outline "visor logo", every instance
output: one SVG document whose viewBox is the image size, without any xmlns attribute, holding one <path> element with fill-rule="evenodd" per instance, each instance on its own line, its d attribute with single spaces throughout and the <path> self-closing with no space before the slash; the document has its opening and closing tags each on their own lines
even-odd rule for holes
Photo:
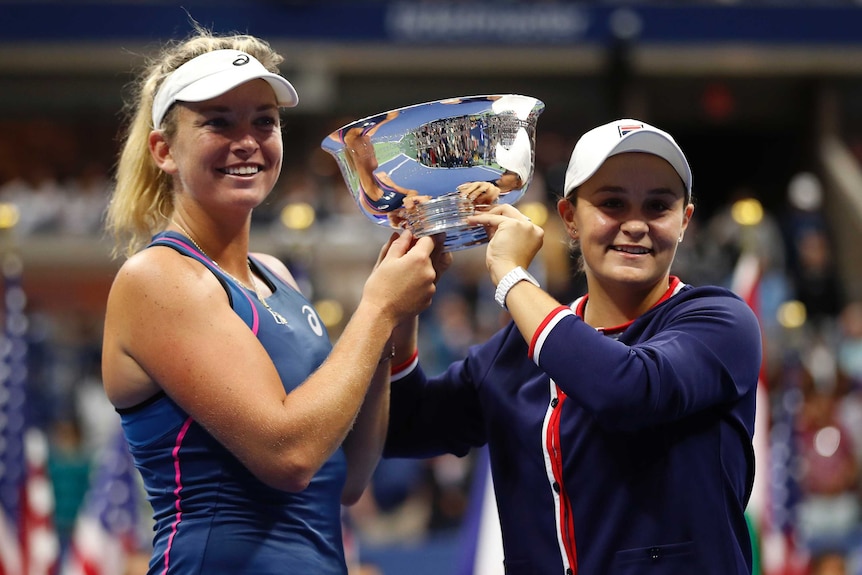
<svg viewBox="0 0 862 575">
<path fill-rule="evenodd" d="M 248 55 L 242 54 L 237 57 L 233 62 L 234 67 L 235 66 L 241 66 L 246 64 L 250 61 Z"/>
</svg>

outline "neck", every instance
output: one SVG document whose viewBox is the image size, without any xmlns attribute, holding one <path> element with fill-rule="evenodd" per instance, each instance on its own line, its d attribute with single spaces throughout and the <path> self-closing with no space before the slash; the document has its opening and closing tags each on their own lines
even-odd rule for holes
<svg viewBox="0 0 862 575">
<path fill-rule="evenodd" d="M 197 249 L 220 269 L 249 289 L 255 290 L 254 278 L 249 265 L 247 243 L 242 245 L 238 242 L 228 241 L 217 246 L 215 241 L 206 242 L 198 239 L 200 236 L 190 231 L 188 227 L 181 223 L 178 219 L 174 218 L 171 223 L 179 232 L 187 236 Z"/>
<path fill-rule="evenodd" d="M 588 291 L 589 296 L 584 314 L 584 321 L 591 326 L 606 328 L 622 325 L 634 320 L 654 306 L 666 294 L 669 287 L 669 278 L 667 278 L 648 288 L 641 289 L 625 286 L 618 290 L 607 290 L 602 286 L 590 285 Z"/>
</svg>

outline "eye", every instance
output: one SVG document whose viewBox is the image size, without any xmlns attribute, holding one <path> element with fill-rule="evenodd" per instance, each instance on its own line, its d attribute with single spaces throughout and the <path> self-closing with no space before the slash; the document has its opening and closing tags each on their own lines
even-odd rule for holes
<svg viewBox="0 0 862 575">
<path fill-rule="evenodd" d="M 624 202 L 619 198 L 613 197 L 609 197 L 601 202 L 600 205 L 605 208 L 610 209 L 615 209 L 620 208 L 624 206 Z"/>
<path fill-rule="evenodd" d="M 654 200 L 649 202 L 647 206 L 649 210 L 660 213 L 671 209 L 670 203 L 660 200 Z"/>
<path fill-rule="evenodd" d="M 223 129 L 229 126 L 228 120 L 224 117 L 218 116 L 213 116 L 215 117 L 210 117 L 204 120 L 203 125 L 215 128 Z"/>
<path fill-rule="evenodd" d="M 279 116 L 275 115 L 265 115 L 260 117 L 255 120 L 255 125 L 261 128 L 268 129 L 278 128 L 280 125 L 280 120 Z"/>
</svg>

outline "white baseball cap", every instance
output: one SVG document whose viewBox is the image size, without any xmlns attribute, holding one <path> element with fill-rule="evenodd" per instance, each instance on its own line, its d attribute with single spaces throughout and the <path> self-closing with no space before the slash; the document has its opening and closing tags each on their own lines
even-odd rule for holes
<svg viewBox="0 0 862 575">
<path fill-rule="evenodd" d="M 290 82 L 280 75 L 270 72 L 253 56 L 238 50 L 223 49 L 205 53 L 186 62 L 177 68 L 164 80 L 154 98 L 152 113 L 153 127 L 158 128 L 170 107 L 177 101 L 200 102 L 217 97 L 246 82 L 256 79 L 263 79 L 273 87 L 279 107 L 292 107 L 298 104 L 298 95 Z"/>
<path fill-rule="evenodd" d="M 681 149 L 670 134 L 644 122 L 632 119 L 620 119 L 592 129 L 584 134 L 575 145 L 565 176 L 564 194 L 567 198 L 571 192 L 591 177 L 609 157 L 626 152 L 641 152 L 653 154 L 666 160 L 676 171 L 684 183 L 687 203 L 691 198 L 692 173 L 687 160 Z"/>
</svg>

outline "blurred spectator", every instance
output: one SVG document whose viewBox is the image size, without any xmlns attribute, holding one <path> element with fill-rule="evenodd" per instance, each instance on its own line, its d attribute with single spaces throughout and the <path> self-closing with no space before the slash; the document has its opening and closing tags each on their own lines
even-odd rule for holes
<svg viewBox="0 0 862 575">
<path fill-rule="evenodd" d="M 98 235 L 101 230 L 104 213 L 107 207 L 108 197 L 111 185 L 105 169 L 99 161 L 93 160 L 84 167 L 78 178 L 65 187 L 62 208 L 59 219 L 59 228 L 61 232 L 78 236 L 91 235 Z"/>
<path fill-rule="evenodd" d="M 859 438 L 856 442 L 856 454 L 857 462 L 862 462 L 862 301 L 853 301 L 846 305 L 841 312 L 838 319 L 838 332 L 836 370 L 838 391 L 842 396 L 838 407 L 840 419 L 849 430 L 854 438 Z"/>
<path fill-rule="evenodd" d="M 812 228 L 798 235 L 794 249 L 798 255 L 798 267 L 793 271 L 792 278 L 796 296 L 805 306 L 808 317 L 815 327 L 829 329 L 828 323 L 833 322 L 843 307 L 844 297 L 840 279 L 837 272 L 829 239 L 824 230 Z"/>
<path fill-rule="evenodd" d="M 682 280 L 694 284 L 711 284 L 732 287 L 733 278 L 741 255 L 745 253 L 757 258 L 760 273 L 759 306 L 759 317 L 764 336 L 765 361 L 770 362 L 779 361 L 781 354 L 778 337 L 783 328 L 778 321 L 778 310 L 783 303 L 792 298 L 793 286 L 786 269 L 785 245 L 777 218 L 761 203 L 757 191 L 747 186 L 740 186 L 731 193 L 727 203 L 719 208 L 701 227 L 697 221 L 693 233 L 687 233 L 680 247 L 683 257 L 681 263 L 696 273 L 694 278 L 682 275 Z M 692 265 L 692 259 L 698 259 L 698 264 Z"/>
<path fill-rule="evenodd" d="M 61 419 L 52 423 L 49 438 L 48 472 L 52 485 L 55 504 L 54 520 L 62 554 L 66 551 L 74 528 L 77 514 L 89 486 L 89 478 L 91 459 L 91 454 L 85 449 L 80 426 L 75 419 Z"/>
<path fill-rule="evenodd" d="M 740 253 L 752 253 L 758 257 L 764 275 L 785 273 L 786 256 L 780 227 L 775 217 L 764 208 L 756 191 L 748 186 L 740 186 L 731 192 L 728 203 L 717 211 L 705 224 L 702 230 L 702 252 L 709 264 L 704 264 L 704 268 L 710 267 L 713 271 L 711 277 L 705 278 L 707 282 L 720 285 L 728 285 Z"/>
<path fill-rule="evenodd" d="M 837 356 L 839 375 L 847 380 L 846 387 L 850 389 L 862 391 L 862 301 L 853 301 L 844 306 L 838 317 L 839 325 L 839 339 Z"/>
<path fill-rule="evenodd" d="M 432 476 L 433 497 L 432 502 L 432 514 L 429 527 L 433 531 L 452 529 L 458 527 L 461 523 L 467 508 L 468 498 L 472 481 L 473 454 L 460 458 L 450 454 L 445 454 L 433 458 L 430 462 L 430 469 Z"/>
<path fill-rule="evenodd" d="M 787 253 L 787 267 L 794 274 L 799 267 L 799 260 L 798 245 L 802 236 L 810 230 L 824 231 L 827 229 L 825 216 L 822 211 L 823 196 L 822 185 L 819 178 L 811 172 L 800 172 L 792 177 L 788 185 L 785 206 L 780 218 L 781 226 Z"/>
<path fill-rule="evenodd" d="M 860 519 L 858 494 L 857 490 L 860 478 L 859 467 L 855 454 L 854 439 L 837 417 L 835 394 L 810 387 L 806 392 L 798 423 L 801 463 L 801 478 L 803 497 L 799 507 L 799 527 L 804 539 L 812 546 L 827 544 L 843 545 L 854 532 Z"/>
<path fill-rule="evenodd" d="M 810 565 L 810 575 L 850 575 L 846 556 L 842 551 L 836 550 L 825 550 L 813 556 Z"/>
<path fill-rule="evenodd" d="M 19 178 L 9 181 L 0 188 L 0 201 L 13 204 L 18 208 L 19 218 L 16 229 L 22 236 L 43 232 L 54 231 L 58 228 L 61 210 L 63 203 L 63 191 L 58 182 L 51 166 L 44 162 L 34 161 L 23 173 Z"/>
<path fill-rule="evenodd" d="M 802 302 L 814 329 L 832 329 L 829 323 L 833 321 L 843 306 L 844 297 L 840 279 L 838 275 L 825 215 L 822 210 L 823 194 L 821 181 L 814 173 L 803 171 L 793 176 L 788 184 L 785 206 L 780 220 L 787 261 L 787 269 L 796 299 Z"/>
<path fill-rule="evenodd" d="M 349 508 L 350 522 L 360 543 L 375 546 L 422 542 L 428 535 L 428 528 L 431 511 L 431 491 L 424 479 L 424 468 L 410 468 L 407 476 L 399 473 L 406 470 L 408 466 L 401 466 L 399 462 L 395 462 L 396 472 L 392 474 L 392 467 L 386 466 L 378 467 L 371 485 L 357 503 Z M 413 471 L 419 471 L 422 478 L 413 477 Z M 381 501 L 376 500 L 379 495 Z"/>
<path fill-rule="evenodd" d="M 423 325 L 426 330 L 421 337 L 422 363 L 430 373 L 436 373 L 448 366 L 451 362 L 464 357 L 469 346 L 476 343 L 475 315 L 463 290 L 451 289 L 437 295 L 435 299 L 436 305 L 429 310 L 430 316 L 423 316 Z"/>
</svg>

